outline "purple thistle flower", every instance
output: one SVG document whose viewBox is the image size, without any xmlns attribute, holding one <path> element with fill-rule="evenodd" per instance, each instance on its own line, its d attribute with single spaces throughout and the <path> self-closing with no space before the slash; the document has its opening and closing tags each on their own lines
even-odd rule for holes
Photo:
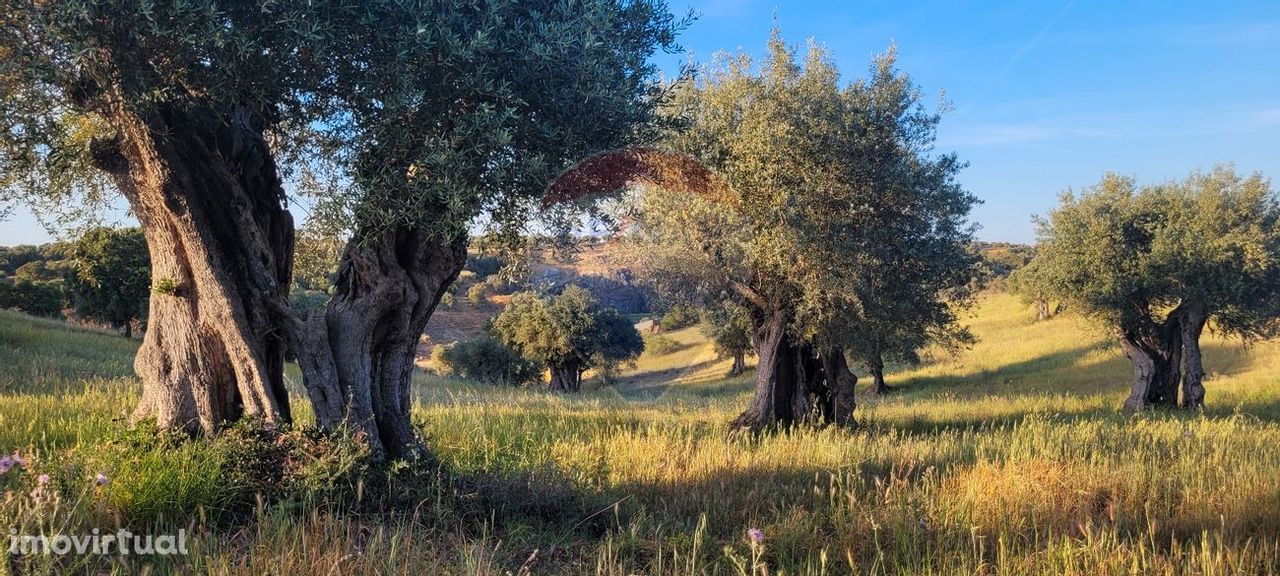
<svg viewBox="0 0 1280 576">
<path fill-rule="evenodd" d="M 757 528 L 750 528 L 747 532 L 749 538 L 753 543 L 757 544 L 761 544 L 764 540 L 765 535 L 763 531 Z"/>
<path fill-rule="evenodd" d="M 0 475 L 7 474 L 10 470 L 16 466 L 16 463 L 11 456 L 5 456 L 0 459 Z"/>
<path fill-rule="evenodd" d="M 95 478 L 95 483 L 99 486 L 105 485 L 109 482 L 109 478 L 103 473 L 98 473 Z"/>
</svg>

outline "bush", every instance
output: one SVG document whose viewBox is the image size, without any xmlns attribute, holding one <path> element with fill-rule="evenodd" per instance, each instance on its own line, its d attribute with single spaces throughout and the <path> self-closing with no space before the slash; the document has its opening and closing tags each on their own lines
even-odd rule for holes
<svg viewBox="0 0 1280 576">
<path fill-rule="evenodd" d="M 309 317 L 311 313 L 322 310 L 326 307 L 329 300 L 329 295 L 324 292 L 299 288 L 296 288 L 290 292 L 290 300 L 292 308 L 304 318 Z"/>
<path fill-rule="evenodd" d="M 672 338 L 662 335 L 653 335 L 644 337 L 645 347 L 645 353 L 654 356 L 662 356 L 676 351 L 680 346 L 679 342 Z"/>
<path fill-rule="evenodd" d="M 32 315 L 61 318 L 64 301 L 62 290 L 58 282 L 33 282 L 25 280 L 21 280 L 14 283 L 0 281 L 0 308 L 7 309 L 16 309 Z"/>
<path fill-rule="evenodd" d="M 482 282 L 472 285 L 467 292 L 467 301 L 474 306 L 484 306 L 487 302 L 487 296 L 489 292 L 489 286 Z"/>
<path fill-rule="evenodd" d="M 518 386 L 528 383 L 540 382 L 543 369 L 540 364 L 523 358 L 516 352 L 488 334 L 469 340 L 455 343 L 437 348 L 433 356 L 441 373 L 494 385 Z"/>
<path fill-rule="evenodd" d="M 663 330 L 674 330 L 696 325 L 700 320 L 700 316 L 696 308 L 690 305 L 681 303 L 671 307 L 661 319 L 661 326 Z"/>
<path fill-rule="evenodd" d="M 494 275 L 501 270 L 503 263 L 502 259 L 496 257 L 476 256 L 474 255 L 469 257 L 464 268 L 470 271 L 480 278 L 486 278 Z"/>
</svg>

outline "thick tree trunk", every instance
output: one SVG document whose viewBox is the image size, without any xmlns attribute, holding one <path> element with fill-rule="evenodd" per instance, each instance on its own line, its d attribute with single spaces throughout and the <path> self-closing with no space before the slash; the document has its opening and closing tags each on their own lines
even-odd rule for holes
<svg viewBox="0 0 1280 576">
<path fill-rule="evenodd" d="M 854 414 L 856 407 L 855 391 L 858 378 L 849 370 L 843 348 L 829 348 L 822 354 L 823 370 L 827 389 L 826 394 L 827 400 L 824 415 L 827 422 L 846 427 L 852 427 L 856 425 Z"/>
<path fill-rule="evenodd" d="M 1051 314 L 1048 300 L 1042 297 L 1037 297 L 1035 300 L 1035 307 L 1038 321 L 1043 321 L 1049 319 Z"/>
<path fill-rule="evenodd" d="M 727 376 L 737 376 L 742 374 L 746 371 L 745 360 L 745 351 L 738 350 L 733 354 L 733 363 Z"/>
<path fill-rule="evenodd" d="M 1178 387 L 1181 377 L 1181 356 L 1182 348 L 1180 324 L 1176 315 L 1171 315 L 1165 323 L 1145 327 L 1139 330 L 1124 330 L 1119 328 L 1115 330 L 1123 352 L 1133 365 L 1133 379 L 1130 396 L 1124 402 L 1124 409 L 1134 411 L 1157 407 L 1173 407 L 1177 405 Z"/>
<path fill-rule="evenodd" d="M 807 383 L 811 377 L 805 373 L 806 358 L 804 353 L 808 348 L 786 333 L 787 317 L 785 313 L 775 311 L 770 313 L 767 320 L 755 329 L 753 339 L 758 360 L 754 393 L 750 406 L 732 422 L 732 428 L 759 431 L 772 426 L 788 426 L 796 423 L 808 415 L 810 408 Z"/>
<path fill-rule="evenodd" d="M 98 165 L 109 173 L 128 201 L 146 236 L 151 262 L 153 286 L 147 330 L 134 364 L 144 390 L 135 418 L 154 418 L 159 426 L 212 434 L 226 422 L 248 415 L 274 424 L 289 420 L 288 398 L 283 382 L 283 346 L 277 300 L 286 296 L 292 267 L 293 225 L 271 152 L 265 142 L 261 125 L 242 108 L 220 111 L 188 107 L 167 106 L 142 115 L 120 108 L 104 111 L 117 131 L 115 139 L 95 141 L 90 149 Z"/>
<path fill-rule="evenodd" d="M 884 375 L 884 364 L 882 355 L 877 351 L 873 356 L 872 360 L 868 364 L 868 368 L 871 373 L 873 382 L 872 389 L 872 393 L 876 395 L 884 395 L 892 390 L 886 383 Z"/>
<path fill-rule="evenodd" d="M 371 236 L 357 235 L 348 245 L 341 260 L 333 294 L 323 314 L 317 314 L 303 324 L 295 321 L 288 330 L 304 376 L 304 383 L 321 427 L 330 430 L 345 423 L 366 437 L 376 459 L 408 457 L 422 448 L 411 419 L 411 383 L 418 340 L 440 299 L 466 263 L 466 238 L 444 239 L 422 231 L 398 230 Z"/>
<path fill-rule="evenodd" d="M 1179 335 L 1181 341 L 1183 358 L 1182 393 L 1181 406 L 1185 408 L 1198 408 L 1203 406 L 1205 393 L 1203 382 L 1205 371 L 1203 365 L 1199 340 L 1208 317 L 1200 307 L 1187 307 L 1181 317 Z"/>
<path fill-rule="evenodd" d="M 575 393 L 580 391 L 581 377 L 582 372 L 579 366 L 576 362 L 566 362 L 564 363 L 552 365 L 550 368 L 551 375 L 550 390 L 557 392 L 568 393 Z"/>
</svg>

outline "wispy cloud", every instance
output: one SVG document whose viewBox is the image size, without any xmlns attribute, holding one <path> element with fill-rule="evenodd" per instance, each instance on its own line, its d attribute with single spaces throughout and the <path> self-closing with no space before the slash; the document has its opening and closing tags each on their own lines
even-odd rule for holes
<svg viewBox="0 0 1280 576">
<path fill-rule="evenodd" d="M 754 0 L 705 0 L 697 3 L 693 6 L 694 11 L 701 16 L 708 17 L 729 17 L 742 15 L 757 2 Z"/>
<path fill-rule="evenodd" d="M 1280 21 L 1255 21 L 1212 24 L 1182 25 L 1169 30 L 1169 39 L 1182 44 L 1201 45 L 1238 45 L 1280 41 Z"/>
<path fill-rule="evenodd" d="M 1058 140 L 1077 138 L 1110 139 L 1119 135 L 1107 129 L 1093 128 L 1080 124 L 1070 124 L 1055 120 L 1011 123 L 978 124 L 958 127 L 949 133 L 942 133 L 939 138 L 939 145 L 943 147 L 1007 147 L 1028 146 Z"/>
<path fill-rule="evenodd" d="M 1077 0 L 1070 0 L 1046 25 L 1041 28 L 1033 38 L 1018 48 L 1001 69 L 997 77 L 1003 77 L 1019 60 L 1033 49 L 1072 8 L 1076 4 Z"/>
</svg>

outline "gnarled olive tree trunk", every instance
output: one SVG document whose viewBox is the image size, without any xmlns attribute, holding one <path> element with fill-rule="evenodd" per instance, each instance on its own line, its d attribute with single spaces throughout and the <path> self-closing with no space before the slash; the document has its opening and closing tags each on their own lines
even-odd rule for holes
<svg viewBox="0 0 1280 576">
<path fill-rule="evenodd" d="M 849 369 L 843 348 L 833 347 L 825 350 L 822 355 L 822 368 L 826 386 L 824 418 L 827 422 L 846 427 L 856 426 L 854 414 L 856 407 L 855 391 L 858 378 Z"/>
<path fill-rule="evenodd" d="M 876 395 L 883 395 L 888 393 L 891 389 L 886 383 L 884 373 L 884 364 L 882 355 L 878 350 L 872 354 L 868 367 L 871 374 L 873 382 L 872 387 L 872 393 Z"/>
<path fill-rule="evenodd" d="M 854 426 L 856 376 L 850 371 L 842 347 L 827 347 L 820 355 L 813 344 L 788 333 L 785 313 L 776 311 L 766 315 L 767 320 L 754 330 L 753 341 L 759 360 L 753 397 L 750 406 L 731 423 L 731 428 L 738 430 L 760 431 L 773 426 L 790 426 L 808 421 L 845 426 Z"/>
<path fill-rule="evenodd" d="M 1203 406 L 1205 394 L 1203 379 L 1205 375 L 1199 341 L 1207 320 L 1207 315 L 1202 307 L 1189 306 L 1182 309 L 1179 325 L 1179 337 L 1181 341 L 1183 359 L 1182 392 L 1181 406 L 1185 408 L 1198 408 Z"/>
<path fill-rule="evenodd" d="M 1171 315 L 1163 324 L 1153 324 L 1137 329 L 1116 328 L 1115 332 L 1124 354 L 1133 364 L 1133 379 L 1130 396 L 1124 402 L 1123 409 L 1135 411 L 1158 407 L 1175 407 L 1178 402 L 1178 388 L 1181 378 L 1182 343 L 1180 322 L 1177 316 Z"/>
<path fill-rule="evenodd" d="M 153 287 L 146 335 L 134 363 L 143 388 L 135 418 L 154 418 L 161 427 L 208 433 L 241 416 L 260 418 L 271 424 L 289 420 L 288 398 L 283 383 L 283 350 L 278 301 L 286 296 L 291 273 L 294 229 L 272 155 L 264 139 L 261 123 L 241 107 L 225 110 L 167 105 L 142 113 L 118 107 L 103 112 L 117 131 L 114 139 L 94 141 L 92 151 L 97 165 L 107 171 L 128 200 L 146 236 L 151 262 Z"/>
<path fill-rule="evenodd" d="M 549 387 L 551 391 L 569 393 L 575 393 L 580 391 L 582 371 L 578 363 L 573 361 L 569 361 L 555 364 L 550 367 L 551 379 Z"/>
<path fill-rule="evenodd" d="M 339 266 L 334 295 L 323 313 L 291 325 L 289 332 L 296 349 L 307 392 L 315 409 L 318 425 L 329 430 L 345 423 L 366 436 L 376 459 L 408 457 L 422 446 L 411 421 L 411 382 L 417 345 L 427 322 L 439 301 L 466 263 L 466 238 L 442 239 L 425 231 L 400 229 L 373 236 L 357 235 L 346 247 Z"/>
<path fill-rule="evenodd" d="M 733 357 L 733 363 L 727 375 L 731 377 L 740 375 L 746 372 L 745 357 L 745 351 L 739 350 L 734 352 Z"/>
<path fill-rule="evenodd" d="M 732 422 L 732 428 L 758 431 L 774 425 L 789 425 L 794 423 L 799 416 L 808 412 L 807 392 L 797 375 L 796 344 L 786 332 L 787 316 L 784 312 L 774 311 L 754 330 L 753 343 L 758 360 L 753 398 L 749 407 Z"/>
</svg>

